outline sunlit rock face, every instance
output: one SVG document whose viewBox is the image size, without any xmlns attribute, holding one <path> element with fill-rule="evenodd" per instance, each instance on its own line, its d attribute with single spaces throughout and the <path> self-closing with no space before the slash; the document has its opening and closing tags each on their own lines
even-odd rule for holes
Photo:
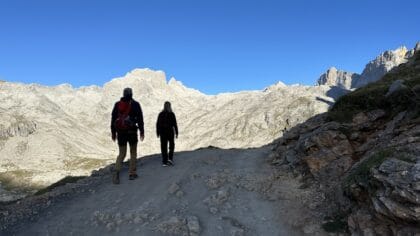
<svg viewBox="0 0 420 236">
<path fill-rule="evenodd" d="M 110 135 L 110 116 L 114 103 L 119 100 L 125 87 L 132 87 L 135 99 L 142 105 L 145 124 L 145 141 L 139 144 L 139 156 L 160 152 L 159 141 L 156 136 L 155 125 L 158 113 L 162 110 L 164 101 L 170 101 L 177 117 L 180 133 L 176 145 L 176 151 L 189 150 L 210 146 L 225 148 L 245 148 L 262 146 L 281 136 L 284 129 L 304 121 L 314 115 L 326 111 L 333 100 L 326 95 L 330 87 L 326 86 L 287 86 L 280 82 L 261 91 L 247 91 L 214 95 L 206 95 L 196 90 L 185 87 L 182 83 L 172 78 L 168 81 L 164 72 L 147 69 L 135 69 L 122 77 L 111 80 L 102 87 L 94 86 L 75 88 L 66 84 L 50 87 L 33 84 L 27 84 L 4 82 L 0 83 L 0 159 L 0 180 L 3 186 L 44 186 L 68 175 L 87 175 L 91 170 L 113 162 L 117 154 L 117 144 L 112 142 Z"/>
<path fill-rule="evenodd" d="M 331 67 L 331 68 L 327 70 L 324 74 L 321 75 L 317 82 L 318 85 L 337 86 L 345 89 L 351 89 L 353 81 L 359 79 L 360 75 L 336 69 L 335 67 Z"/>
<path fill-rule="evenodd" d="M 399 65 L 408 61 L 414 54 L 414 52 L 420 48 L 420 43 L 417 43 L 414 49 L 409 50 L 403 46 L 398 48 L 394 50 L 389 50 L 382 53 L 373 60 L 368 63 L 361 74 L 354 73 L 336 69 L 335 67 L 332 67 L 322 74 L 318 80 L 316 85 L 321 85 L 336 86 L 345 89 L 349 90 L 361 87 L 378 80 L 388 72 Z"/>
</svg>

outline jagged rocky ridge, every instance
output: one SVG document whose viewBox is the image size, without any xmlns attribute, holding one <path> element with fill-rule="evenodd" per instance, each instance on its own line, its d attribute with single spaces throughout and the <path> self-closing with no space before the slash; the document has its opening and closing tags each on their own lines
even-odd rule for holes
<svg viewBox="0 0 420 236">
<path fill-rule="evenodd" d="M 321 75 L 317 82 L 318 85 L 324 85 L 335 86 L 339 87 L 343 89 L 349 90 L 362 87 L 370 83 L 378 80 L 388 72 L 395 67 L 401 64 L 406 62 L 413 56 L 415 51 L 420 49 L 420 41 L 413 49 L 409 50 L 403 46 L 397 49 L 393 50 L 389 50 L 382 53 L 373 60 L 368 63 L 362 73 L 360 74 L 339 70 L 334 67 L 329 68 L 325 73 Z"/>
<path fill-rule="evenodd" d="M 318 115 L 289 130 L 278 140 L 272 155 L 273 163 L 281 168 L 288 169 L 304 180 L 303 187 L 316 186 L 319 192 L 320 199 L 313 199 L 318 207 L 313 210 L 325 213 L 325 230 L 337 232 L 349 232 L 353 235 L 416 235 L 420 233 L 420 91 L 420 52 L 417 52 L 409 61 L 392 70 L 381 79 L 340 98 L 328 113 Z"/>
<path fill-rule="evenodd" d="M 113 162 L 117 153 L 117 145 L 110 140 L 110 115 L 113 105 L 121 96 L 124 87 L 133 87 L 134 96 L 141 104 L 144 111 L 146 139 L 139 147 L 140 156 L 159 152 L 159 142 L 155 133 L 155 124 L 157 116 L 166 100 L 171 101 L 179 123 L 180 135 L 176 143 L 176 151 L 193 150 L 201 147 L 214 146 L 225 148 L 236 148 L 257 147 L 271 142 L 282 134 L 283 129 L 302 122 L 313 115 L 325 112 L 334 100 L 327 96 L 329 86 L 286 86 L 280 82 L 261 91 L 249 91 L 211 95 L 206 95 L 196 90 L 187 88 L 180 82 L 172 78 L 167 82 L 165 72 L 146 69 L 135 69 L 123 77 L 114 79 L 101 87 L 95 86 L 83 87 L 76 89 L 66 84 L 53 87 L 48 87 L 35 84 L 25 84 L 0 82 L 0 111 L 3 118 L 0 122 L 0 181 L 3 186 L 16 186 L 27 191 L 53 183 L 68 175 L 87 175 L 94 169 Z M 11 200 L 14 196 L 0 191 L 0 197 Z"/>
</svg>

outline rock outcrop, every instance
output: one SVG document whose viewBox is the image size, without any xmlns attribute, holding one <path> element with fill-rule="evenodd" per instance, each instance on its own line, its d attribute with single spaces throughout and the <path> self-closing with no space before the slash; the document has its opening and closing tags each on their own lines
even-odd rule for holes
<svg viewBox="0 0 420 236">
<path fill-rule="evenodd" d="M 347 89 L 351 89 L 353 86 L 353 81 L 355 81 L 359 79 L 360 75 L 340 70 L 338 70 L 334 67 L 330 67 L 325 73 L 321 75 L 317 82 L 317 85 L 337 86 L 341 88 Z"/>
<path fill-rule="evenodd" d="M 420 95 L 416 92 L 420 82 L 420 54 L 416 53 L 410 61 L 401 65 L 367 88 L 362 88 L 339 99 L 332 109 L 327 113 L 318 115 L 291 129 L 278 140 L 273 152 L 273 164 L 289 168 L 292 172 L 304 177 L 308 185 L 319 185 L 319 189 L 326 197 L 316 210 L 326 214 L 325 228 L 337 232 L 350 232 L 354 235 L 414 235 L 420 233 L 420 115 Z M 406 86 L 402 89 L 395 89 L 397 83 Z"/>
<path fill-rule="evenodd" d="M 368 63 L 361 74 L 354 73 L 341 70 L 338 70 L 334 67 L 332 67 L 325 72 L 325 73 L 321 75 L 317 82 L 317 85 L 321 85 L 336 86 L 345 89 L 349 90 L 362 87 L 370 83 L 374 82 L 378 80 L 391 70 L 399 65 L 408 61 L 420 47 L 420 41 L 413 49 L 409 50 L 403 46 L 394 50 L 386 51 L 382 53 L 373 60 Z"/>
<path fill-rule="evenodd" d="M 10 137 L 20 136 L 25 137 L 35 132 L 36 130 L 36 123 L 34 122 L 29 121 L 25 120 L 19 120 L 21 121 L 16 121 L 12 123 L 10 123 L 6 126 L 4 125 L 0 125 L 0 139 L 4 140 Z"/>
<path fill-rule="evenodd" d="M 413 54 L 414 49 L 409 50 L 405 47 L 401 47 L 395 50 L 386 51 L 367 64 L 360 77 L 360 78 L 355 81 L 353 87 L 358 88 L 362 87 L 367 84 L 378 80 L 388 72 L 397 66 L 403 63 L 406 63 L 407 61 Z"/>
</svg>

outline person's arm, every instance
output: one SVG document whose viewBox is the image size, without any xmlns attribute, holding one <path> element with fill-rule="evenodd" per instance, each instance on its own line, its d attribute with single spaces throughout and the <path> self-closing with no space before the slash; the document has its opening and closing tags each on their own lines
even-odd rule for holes
<svg viewBox="0 0 420 236">
<path fill-rule="evenodd" d="M 175 114 L 173 112 L 173 123 L 174 121 L 173 126 L 175 130 L 176 139 L 178 136 L 178 128 Z"/>
<path fill-rule="evenodd" d="M 143 115 L 140 103 L 138 103 L 139 108 L 138 121 L 138 127 L 140 131 L 140 137 L 142 141 L 144 138 L 144 126 Z"/>
<path fill-rule="evenodd" d="M 158 138 L 160 136 L 160 132 L 158 131 L 160 131 L 161 117 L 161 112 L 158 116 L 156 124 L 156 134 Z"/>
<path fill-rule="evenodd" d="M 118 114 L 118 110 L 117 106 L 118 102 L 117 103 L 116 102 L 112 111 L 111 119 L 111 123 L 110 127 L 111 127 L 112 140 L 114 140 L 115 142 L 116 136 L 116 132 L 115 121 L 117 118 Z"/>
</svg>

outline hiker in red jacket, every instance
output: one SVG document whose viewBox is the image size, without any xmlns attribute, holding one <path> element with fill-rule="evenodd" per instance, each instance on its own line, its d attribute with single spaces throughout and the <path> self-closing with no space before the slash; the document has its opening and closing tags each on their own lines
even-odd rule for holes
<svg viewBox="0 0 420 236">
<path fill-rule="evenodd" d="M 178 130 L 176 118 L 175 114 L 172 111 L 170 102 L 166 101 L 164 104 L 164 109 L 159 115 L 157 121 L 156 127 L 157 137 L 160 138 L 161 145 L 162 161 L 163 166 L 173 165 L 173 157 L 175 145 L 174 141 L 174 137 L 178 138 Z M 168 142 L 169 144 L 169 157 L 168 154 Z"/>
<path fill-rule="evenodd" d="M 111 125 L 112 141 L 118 140 L 119 154 L 116 161 L 115 170 L 113 177 L 113 184 L 119 184 L 119 173 L 121 170 L 122 163 L 126 155 L 127 149 L 127 143 L 129 143 L 130 147 L 129 179 L 133 180 L 138 177 L 136 170 L 136 166 L 138 135 L 138 129 L 140 132 L 140 140 L 144 141 L 144 126 L 142 110 L 140 104 L 132 98 L 133 94 L 131 88 L 125 88 L 123 91 L 123 96 L 119 101 L 115 103 L 112 113 Z"/>
</svg>

